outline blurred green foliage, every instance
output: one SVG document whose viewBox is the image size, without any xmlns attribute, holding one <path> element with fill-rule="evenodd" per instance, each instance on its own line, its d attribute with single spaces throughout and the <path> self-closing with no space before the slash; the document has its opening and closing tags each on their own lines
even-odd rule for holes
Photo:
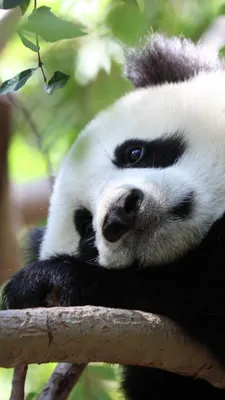
<svg viewBox="0 0 225 400">
<path fill-rule="evenodd" d="M 196 41 L 218 14 L 224 12 L 224 0 L 129 0 L 125 1 L 113 0 L 38 0 L 38 6 L 48 6 L 58 16 L 82 25 L 87 34 L 73 39 L 57 41 L 53 43 L 40 40 L 41 53 L 47 77 L 49 80 L 55 71 L 62 71 L 70 76 L 67 85 L 49 97 L 45 92 L 42 73 L 38 71 L 17 94 L 36 126 L 41 139 L 33 131 L 20 109 L 14 109 L 14 135 L 11 145 L 9 159 L 11 179 L 18 183 L 46 176 L 47 168 L 46 153 L 50 156 L 53 169 L 56 171 L 63 156 L 80 131 L 95 114 L 132 89 L 131 84 L 122 77 L 123 49 L 126 44 L 135 45 L 141 37 L 153 31 L 160 31 L 172 35 L 182 34 Z M 101 364 L 90 364 L 69 399 L 98 400 L 123 399 L 119 390 L 118 368 Z M 24 69 L 37 67 L 37 54 L 23 45 L 19 36 L 15 35 L 2 55 L 0 62 L 1 80 L 7 80 Z M 38 366 L 30 366 L 26 386 L 27 400 L 35 399 L 54 368 L 53 364 Z M 0 400 L 8 399 L 11 385 L 12 370 L 0 369 Z M 32 0 L 23 18 L 32 10 Z"/>
</svg>

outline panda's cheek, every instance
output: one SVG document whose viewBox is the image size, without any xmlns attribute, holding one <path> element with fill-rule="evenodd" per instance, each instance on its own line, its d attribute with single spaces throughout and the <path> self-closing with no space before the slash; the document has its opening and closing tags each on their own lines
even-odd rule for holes
<svg viewBox="0 0 225 400">
<path fill-rule="evenodd" d="M 117 252 L 118 248 L 118 244 L 117 243 L 113 245 L 113 249 L 109 248 L 109 247 L 102 236 L 100 231 L 98 229 L 96 232 L 96 237 L 95 241 L 99 256 L 99 262 L 102 266 L 107 267 L 112 261 L 112 253 Z"/>
<path fill-rule="evenodd" d="M 106 268 L 109 268 L 114 267 L 113 263 L 113 259 L 112 252 L 103 242 L 99 242 L 97 246 L 99 254 L 99 261 L 100 265 Z"/>
</svg>

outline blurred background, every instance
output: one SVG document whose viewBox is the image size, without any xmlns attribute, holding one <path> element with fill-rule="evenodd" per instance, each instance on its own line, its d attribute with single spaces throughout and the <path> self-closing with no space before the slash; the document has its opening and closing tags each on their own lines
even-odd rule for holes
<svg viewBox="0 0 225 400">
<path fill-rule="evenodd" d="M 18 198 L 27 197 L 26 187 L 33 187 L 33 197 L 37 188 L 42 188 L 45 195 L 48 191 L 45 184 L 56 172 L 65 153 L 87 122 L 98 112 L 132 89 L 131 84 L 122 77 L 123 51 L 124 46 L 137 44 L 142 37 L 153 31 L 159 31 L 171 35 L 183 35 L 195 41 L 201 38 L 219 15 L 225 13 L 225 0 L 138 0 L 123 1 L 107 0 L 38 0 L 38 6 L 49 6 L 56 15 L 82 23 L 88 35 L 68 40 L 63 40 L 52 43 L 40 41 L 42 59 L 48 79 L 52 76 L 53 71 L 59 70 L 71 76 L 67 85 L 50 96 L 45 93 L 42 73 L 38 71 L 16 95 L 20 103 L 13 110 L 13 131 L 9 152 L 9 171 L 11 184 Z M 120 367 L 101 364 L 90 364 L 70 396 L 70 400 L 108 400 L 123 399 L 119 386 Z M 20 38 L 15 33 L 0 54 L 0 80 L 5 81 L 25 69 L 37 66 L 37 54 L 22 45 Z M 36 399 L 54 368 L 54 364 L 35 366 L 30 366 L 26 383 L 26 400 Z M 12 370 L 0 369 L 0 400 L 8 399 L 11 388 Z M 24 221 L 18 221 L 17 232 L 22 244 L 23 233 L 31 224 L 45 224 L 45 211 L 34 218 L 26 217 Z"/>
</svg>

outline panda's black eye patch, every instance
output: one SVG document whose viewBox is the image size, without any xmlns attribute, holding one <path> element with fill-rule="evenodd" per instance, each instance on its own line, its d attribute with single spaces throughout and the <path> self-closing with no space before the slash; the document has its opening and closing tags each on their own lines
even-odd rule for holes
<svg viewBox="0 0 225 400">
<path fill-rule="evenodd" d="M 143 140 L 137 139 L 128 140 L 123 143 L 116 148 L 114 154 L 114 158 L 113 162 L 117 167 L 122 168 L 165 168 L 175 164 L 178 160 L 183 154 L 187 146 L 183 138 L 178 132 L 174 134 L 169 136 L 165 135 L 158 139 L 150 141 Z"/>
<path fill-rule="evenodd" d="M 93 228 L 92 221 L 93 217 L 89 210 L 85 208 L 79 208 L 74 213 L 74 221 L 75 227 L 78 232 L 80 236 L 79 247 L 79 258 L 84 261 L 95 264 L 98 254 L 97 248 L 95 246 L 95 233 Z"/>
<path fill-rule="evenodd" d="M 92 223 L 92 214 L 88 210 L 84 208 L 79 208 L 81 209 L 76 210 L 74 214 L 74 220 L 75 226 L 77 230 L 81 237 L 88 233 L 93 232 Z"/>
</svg>

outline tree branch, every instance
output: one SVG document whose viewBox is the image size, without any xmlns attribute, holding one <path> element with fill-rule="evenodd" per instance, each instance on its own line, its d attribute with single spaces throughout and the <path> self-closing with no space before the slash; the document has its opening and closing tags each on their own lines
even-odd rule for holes
<svg viewBox="0 0 225 400">
<path fill-rule="evenodd" d="M 70 393 L 82 374 L 86 366 L 86 364 L 59 363 L 56 367 L 48 382 L 42 392 L 38 398 L 38 400 L 55 400 L 53 399 L 62 400 L 67 400 Z"/>
<path fill-rule="evenodd" d="M 27 373 L 27 368 L 29 368 L 25 365 L 21 365 L 23 366 L 17 366 L 14 371 L 12 386 L 12 390 L 11 393 L 10 400 L 24 400 L 24 391 L 25 381 Z"/>
<path fill-rule="evenodd" d="M 90 362 L 101 362 L 150 366 L 186 375 L 203 378 L 216 386 L 225 388 L 225 372 L 207 350 L 188 338 L 175 324 L 165 318 L 138 311 L 117 310 L 100 307 L 76 307 L 17 310 L 9 310 L 0 312 L 0 367 L 16 367 L 21 364 L 57 362 L 67 362 L 79 364 L 86 364 Z"/>
</svg>

